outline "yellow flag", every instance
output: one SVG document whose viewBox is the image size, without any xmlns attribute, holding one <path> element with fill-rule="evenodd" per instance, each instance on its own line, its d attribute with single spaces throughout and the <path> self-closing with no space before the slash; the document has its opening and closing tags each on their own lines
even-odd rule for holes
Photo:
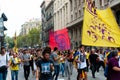
<svg viewBox="0 0 120 80">
<path fill-rule="evenodd" d="M 17 38 L 16 33 L 15 31 L 14 40 L 14 46 L 13 51 L 17 53 L 18 53 L 17 42 Z"/>
<path fill-rule="evenodd" d="M 91 1 L 93 0 L 86 0 L 85 4 L 84 19 L 82 34 L 82 43 L 83 45 L 94 46 L 110 47 L 120 47 L 120 30 L 118 25 L 110 8 L 108 8 L 104 10 L 100 10 L 96 9 L 93 2 Z"/>
</svg>

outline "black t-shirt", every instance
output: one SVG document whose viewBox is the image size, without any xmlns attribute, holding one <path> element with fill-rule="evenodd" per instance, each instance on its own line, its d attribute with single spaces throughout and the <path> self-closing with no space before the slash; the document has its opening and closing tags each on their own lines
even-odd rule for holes
<svg viewBox="0 0 120 80">
<path fill-rule="evenodd" d="M 38 60 L 36 64 L 40 69 L 40 74 L 51 74 L 50 65 L 54 63 L 50 60 L 40 59 L 42 60 Z"/>
<path fill-rule="evenodd" d="M 100 57 L 96 54 L 90 54 L 89 59 L 91 64 L 96 64 L 97 62 L 97 58 Z"/>
</svg>

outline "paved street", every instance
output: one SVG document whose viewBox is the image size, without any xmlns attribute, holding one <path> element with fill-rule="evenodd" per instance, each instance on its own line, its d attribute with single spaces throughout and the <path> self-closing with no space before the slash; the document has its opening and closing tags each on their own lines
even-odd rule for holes
<svg viewBox="0 0 120 80">
<path fill-rule="evenodd" d="M 88 80 L 101 80 L 105 80 L 105 77 L 103 75 L 103 71 L 101 69 L 99 73 L 97 71 L 96 74 L 96 78 L 94 79 L 91 77 L 91 72 L 88 73 Z M 19 72 L 19 80 L 24 80 L 23 69 L 21 68 Z M 75 69 L 74 69 L 72 77 L 71 75 L 71 80 L 76 80 L 77 73 Z M 67 80 L 67 78 L 65 77 L 63 77 L 65 78 L 61 77 L 61 73 L 59 76 L 59 80 Z M 35 80 L 35 75 L 34 77 L 31 73 L 29 79 L 30 80 Z M 10 73 L 10 72 L 9 70 L 7 80 L 11 80 Z"/>
</svg>

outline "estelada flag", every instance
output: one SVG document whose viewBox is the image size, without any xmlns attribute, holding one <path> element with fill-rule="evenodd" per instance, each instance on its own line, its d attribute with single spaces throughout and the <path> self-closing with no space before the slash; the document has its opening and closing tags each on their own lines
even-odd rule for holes
<svg viewBox="0 0 120 80">
<path fill-rule="evenodd" d="M 110 47 L 120 47 L 120 30 L 118 25 L 110 8 L 108 7 L 107 9 L 101 10 L 96 9 L 93 2 L 91 1 L 93 0 L 86 0 L 85 5 L 84 15 L 84 19 L 82 20 L 84 20 L 82 33 L 82 44 L 84 45 L 95 46 Z"/>
<path fill-rule="evenodd" d="M 58 30 L 53 33 L 55 34 L 51 33 L 50 36 L 49 40 L 50 38 L 49 43 L 49 44 L 51 48 L 56 47 L 58 47 L 59 50 L 69 50 L 70 48 L 70 40 L 68 32 L 68 29 L 65 28 L 65 29 Z M 53 36 L 54 36 L 54 37 L 53 38 Z"/>
</svg>

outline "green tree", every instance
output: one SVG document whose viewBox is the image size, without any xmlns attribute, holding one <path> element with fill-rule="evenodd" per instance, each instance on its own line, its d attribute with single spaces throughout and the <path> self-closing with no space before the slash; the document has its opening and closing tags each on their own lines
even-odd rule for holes
<svg viewBox="0 0 120 80">
<path fill-rule="evenodd" d="M 31 46 L 32 47 L 36 45 L 40 45 L 40 28 L 35 28 L 31 29 L 27 35 L 18 36 L 17 39 L 17 41 L 18 47 Z"/>
<path fill-rule="evenodd" d="M 14 47 L 14 43 L 13 38 L 9 37 L 10 36 L 5 36 L 5 41 L 7 45 L 8 43 L 7 47 L 9 48 L 13 48 Z"/>
<path fill-rule="evenodd" d="M 30 40 L 31 44 L 31 47 L 37 45 L 41 44 L 40 43 L 40 29 L 34 28 L 29 32 L 29 36 L 31 41 Z"/>
</svg>

